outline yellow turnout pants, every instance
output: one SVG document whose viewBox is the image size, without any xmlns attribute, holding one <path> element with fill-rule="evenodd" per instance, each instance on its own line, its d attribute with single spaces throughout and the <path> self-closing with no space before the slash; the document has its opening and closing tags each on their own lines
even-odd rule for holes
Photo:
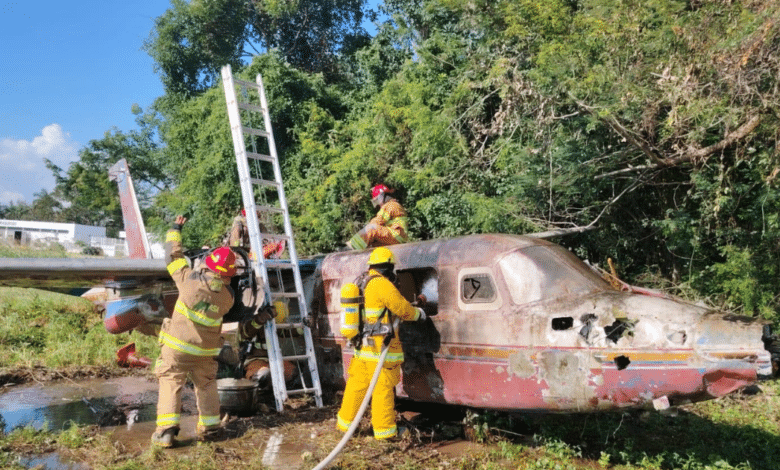
<svg viewBox="0 0 780 470">
<path fill-rule="evenodd" d="M 394 404 L 394 390 L 400 379 L 400 363 L 394 363 L 383 367 L 371 398 L 371 421 L 375 439 L 387 439 L 396 436 L 397 432 Z M 353 358 L 348 369 L 348 378 L 341 407 L 338 416 L 337 425 L 340 430 L 346 431 L 354 420 L 367 391 L 377 363 Z"/>
<path fill-rule="evenodd" d="M 220 421 L 219 412 L 220 407 L 216 377 L 218 365 L 214 357 L 208 356 L 197 356 L 177 351 L 163 344 L 155 370 L 155 374 L 159 381 L 159 393 L 157 409 L 157 431 L 161 432 L 169 428 L 179 426 L 181 417 L 181 392 L 189 374 L 194 386 L 199 416 L 198 429 L 203 430 L 219 426 Z"/>
</svg>

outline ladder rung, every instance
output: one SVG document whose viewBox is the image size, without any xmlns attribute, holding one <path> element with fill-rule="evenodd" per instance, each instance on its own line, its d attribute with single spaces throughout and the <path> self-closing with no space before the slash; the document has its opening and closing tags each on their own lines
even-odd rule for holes
<svg viewBox="0 0 780 470">
<path fill-rule="evenodd" d="M 304 354 L 304 355 L 283 356 L 282 355 L 282 360 L 296 361 L 309 360 L 309 356 Z"/>
<path fill-rule="evenodd" d="M 271 135 L 266 131 L 252 128 L 244 126 L 242 126 L 242 131 L 246 134 L 256 135 L 257 136 L 268 137 Z"/>
<path fill-rule="evenodd" d="M 275 261 L 265 260 L 265 264 L 266 268 L 287 269 L 292 269 L 293 267 L 292 263 L 288 260 L 283 260 Z"/>
<path fill-rule="evenodd" d="M 272 156 L 268 155 L 251 152 L 246 152 L 247 157 L 252 159 L 265 161 L 270 163 L 274 163 L 274 158 Z"/>
<path fill-rule="evenodd" d="M 284 209 L 278 207 L 263 205 L 257 205 L 255 206 L 257 210 L 258 211 L 263 212 L 267 212 L 284 213 Z"/>
<path fill-rule="evenodd" d="M 318 389 L 314 388 L 305 388 L 301 389 L 287 390 L 287 394 L 290 395 L 297 394 L 314 393 L 318 393 L 319 391 Z"/>
<path fill-rule="evenodd" d="M 261 233 L 260 235 L 262 239 L 277 240 L 282 240 L 289 241 L 290 237 L 286 235 L 282 234 Z"/>
<path fill-rule="evenodd" d="M 271 296 L 275 298 L 299 298 L 300 296 L 301 295 L 295 292 L 273 292 L 272 291 Z"/>
<path fill-rule="evenodd" d="M 255 184 L 264 185 L 264 186 L 273 187 L 278 189 L 281 186 L 275 181 L 266 180 L 255 178 L 250 178 L 251 182 Z"/>
<path fill-rule="evenodd" d="M 305 326 L 302 322 L 299 322 L 295 323 L 277 323 L 276 326 L 277 329 L 293 329 L 302 328 Z"/>
<path fill-rule="evenodd" d="M 262 113 L 264 112 L 264 108 L 258 105 L 254 104 L 241 102 L 237 102 L 239 108 L 251 111 L 254 111 Z"/>
<path fill-rule="evenodd" d="M 255 89 L 259 90 L 260 88 L 258 84 L 253 82 L 249 82 L 241 79 L 233 78 L 233 82 L 244 87 L 254 88 Z"/>
</svg>

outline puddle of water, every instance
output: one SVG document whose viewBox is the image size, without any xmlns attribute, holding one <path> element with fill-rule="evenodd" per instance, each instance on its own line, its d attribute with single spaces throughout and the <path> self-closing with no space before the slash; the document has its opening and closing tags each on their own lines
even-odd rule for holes
<svg viewBox="0 0 780 470">
<path fill-rule="evenodd" d="M 39 470 L 89 470 L 88 466 L 79 463 L 67 462 L 60 460 L 60 456 L 55 453 L 47 454 L 48 455 L 20 459 L 19 464 L 27 468 Z"/>
<path fill-rule="evenodd" d="M 101 379 L 59 382 L 40 385 L 13 386 L 0 394 L 0 430 L 7 433 L 16 428 L 30 426 L 36 429 L 41 429 L 45 426 L 54 431 L 65 429 L 73 424 L 88 425 L 86 424 L 113 425 L 154 420 L 156 416 L 157 386 L 156 381 L 150 381 L 143 377 L 122 377 L 108 380 Z"/>
</svg>

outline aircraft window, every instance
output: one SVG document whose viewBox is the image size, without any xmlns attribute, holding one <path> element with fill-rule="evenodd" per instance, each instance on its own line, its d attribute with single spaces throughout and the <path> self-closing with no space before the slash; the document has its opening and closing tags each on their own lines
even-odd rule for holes
<svg viewBox="0 0 780 470">
<path fill-rule="evenodd" d="M 461 281 L 461 297 L 464 302 L 469 303 L 492 303 L 496 298 L 496 293 L 493 282 L 489 274 L 470 274 L 463 277 Z"/>
<path fill-rule="evenodd" d="M 499 264 L 509 288 L 514 303 L 520 305 L 537 301 L 579 294 L 585 294 L 600 290 L 610 289 L 610 285 L 581 261 L 562 247 L 539 245 L 521 249 L 506 255 L 500 260 Z"/>
<path fill-rule="evenodd" d="M 558 317 L 552 319 L 552 326 L 553 330 L 567 330 L 573 326 L 573 317 Z"/>
</svg>

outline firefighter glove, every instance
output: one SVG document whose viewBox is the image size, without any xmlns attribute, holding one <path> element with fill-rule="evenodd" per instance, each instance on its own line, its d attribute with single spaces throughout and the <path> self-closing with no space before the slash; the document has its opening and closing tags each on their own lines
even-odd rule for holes
<svg viewBox="0 0 780 470">
<path fill-rule="evenodd" d="M 419 314 L 419 316 L 418 321 L 422 322 L 426 321 L 427 317 L 423 309 L 418 307 L 417 310 Z"/>
<path fill-rule="evenodd" d="M 275 317 L 276 312 L 271 306 L 267 306 L 262 308 L 259 312 L 254 315 L 253 319 L 253 323 L 260 327 Z"/>
</svg>

